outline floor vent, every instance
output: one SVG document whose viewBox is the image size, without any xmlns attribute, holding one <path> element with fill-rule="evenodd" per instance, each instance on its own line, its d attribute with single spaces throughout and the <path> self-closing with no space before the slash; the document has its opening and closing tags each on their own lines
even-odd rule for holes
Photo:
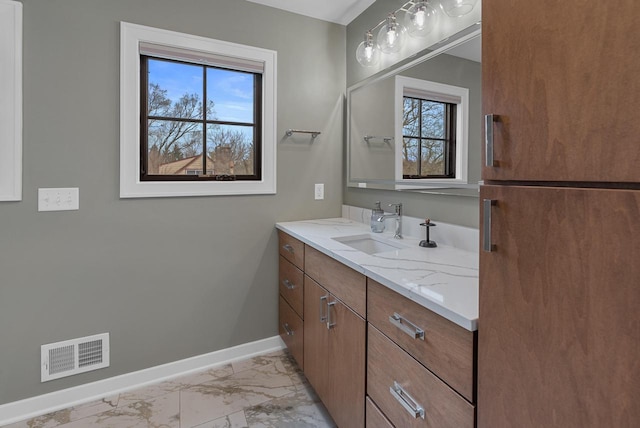
<svg viewBox="0 0 640 428">
<path fill-rule="evenodd" d="M 41 382 L 44 382 L 64 377 L 102 368 L 109 366 L 109 332 L 97 335 L 48 344 L 41 346 Z"/>
</svg>

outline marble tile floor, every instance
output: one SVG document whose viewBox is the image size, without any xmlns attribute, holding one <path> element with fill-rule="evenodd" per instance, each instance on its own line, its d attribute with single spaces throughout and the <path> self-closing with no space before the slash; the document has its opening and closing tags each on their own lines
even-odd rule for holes
<svg viewBox="0 0 640 428">
<path fill-rule="evenodd" d="M 279 351 L 162 382 L 81 405 L 5 426 L 5 428 L 89 428 L 93 427 L 106 428 L 265 428 L 313 428 L 336 427 L 326 410 L 294 361 L 286 351 Z"/>
</svg>

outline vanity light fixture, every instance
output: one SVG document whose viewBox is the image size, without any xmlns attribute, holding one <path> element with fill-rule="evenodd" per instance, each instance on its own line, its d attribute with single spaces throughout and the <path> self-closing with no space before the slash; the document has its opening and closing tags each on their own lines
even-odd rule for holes
<svg viewBox="0 0 640 428">
<path fill-rule="evenodd" d="M 384 53 L 396 53 L 400 51 L 403 43 L 406 30 L 403 26 L 397 23 L 397 19 L 395 13 L 390 13 L 387 18 L 385 23 L 380 29 L 377 40 L 381 51 Z"/>
<path fill-rule="evenodd" d="M 413 37 L 423 37 L 428 35 L 437 24 L 439 11 L 432 5 L 437 1 L 440 5 L 440 10 L 450 17 L 461 17 L 471 12 L 475 6 L 478 0 L 409 0 L 398 9 L 388 14 L 388 17 L 367 31 L 363 42 L 358 45 L 356 52 L 356 59 L 362 66 L 369 67 L 376 65 L 379 59 L 379 53 L 392 54 L 399 52 L 402 48 L 406 32 Z M 397 14 L 404 11 L 404 26 L 398 23 Z M 379 28 L 376 44 L 373 39 L 374 31 Z"/>
<path fill-rule="evenodd" d="M 356 58 L 359 63 L 364 66 L 371 66 L 376 65 L 379 59 L 379 47 L 373 40 L 373 35 L 370 31 L 366 31 L 364 41 L 360 43 L 356 51 Z"/>
<path fill-rule="evenodd" d="M 460 17 L 465 15 L 471 12 L 475 6 L 478 0 L 441 0 L 440 3 L 442 9 L 448 16 L 453 17 Z"/>
<path fill-rule="evenodd" d="M 437 23 L 437 14 L 436 9 L 431 6 L 428 1 L 423 0 L 419 1 L 416 1 L 407 11 L 404 18 L 405 22 L 405 26 L 408 30 L 410 36 L 417 37 L 423 37 L 430 33 Z"/>
</svg>

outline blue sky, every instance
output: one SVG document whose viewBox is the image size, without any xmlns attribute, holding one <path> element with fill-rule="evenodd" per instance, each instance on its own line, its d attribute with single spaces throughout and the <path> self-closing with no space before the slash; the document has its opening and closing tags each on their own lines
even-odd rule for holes
<svg viewBox="0 0 640 428">
<path fill-rule="evenodd" d="M 214 108 L 217 119 L 244 122 L 253 122 L 253 76 L 248 73 L 244 73 L 228 70 L 207 68 L 208 96 L 215 104 Z M 202 100 L 202 84 L 203 80 L 202 67 L 160 60 L 149 60 L 149 82 L 158 84 L 161 88 L 167 90 L 168 97 L 173 101 L 177 100 L 185 93 L 196 93 Z"/>
</svg>

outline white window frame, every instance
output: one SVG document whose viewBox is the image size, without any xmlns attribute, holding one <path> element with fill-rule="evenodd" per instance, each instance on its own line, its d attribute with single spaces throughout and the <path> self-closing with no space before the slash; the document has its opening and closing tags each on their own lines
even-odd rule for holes
<svg viewBox="0 0 640 428">
<path fill-rule="evenodd" d="M 468 127 L 469 105 L 469 90 L 466 88 L 434 82 L 402 76 L 395 76 L 395 93 L 394 107 L 395 121 L 395 142 L 397 140 L 395 158 L 395 179 L 398 183 L 395 189 L 408 189 L 415 188 L 417 184 L 422 187 L 432 184 L 439 188 L 443 184 L 468 184 L 467 172 L 468 162 Z M 447 178 L 407 179 L 403 178 L 403 155 L 402 151 L 403 143 L 403 114 L 404 106 L 403 99 L 406 92 L 413 93 L 423 93 L 425 98 L 432 98 L 436 101 L 453 102 L 456 106 L 456 174 L 455 178 Z"/>
<path fill-rule="evenodd" d="M 22 201 L 22 3 L 8 0 L 0 0 L 0 54 L 2 58 L 0 62 L 0 131 L 0 201 Z"/>
<path fill-rule="evenodd" d="M 277 55 L 275 51 L 134 24 L 121 21 L 120 92 L 120 198 L 199 196 L 228 195 L 276 194 L 276 73 Z M 140 175 L 140 41 L 161 45 L 262 62 L 264 66 L 262 96 L 262 180 L 212 181 L 193 182 L 185 181 L 140 181 Z"/>
</svg>

